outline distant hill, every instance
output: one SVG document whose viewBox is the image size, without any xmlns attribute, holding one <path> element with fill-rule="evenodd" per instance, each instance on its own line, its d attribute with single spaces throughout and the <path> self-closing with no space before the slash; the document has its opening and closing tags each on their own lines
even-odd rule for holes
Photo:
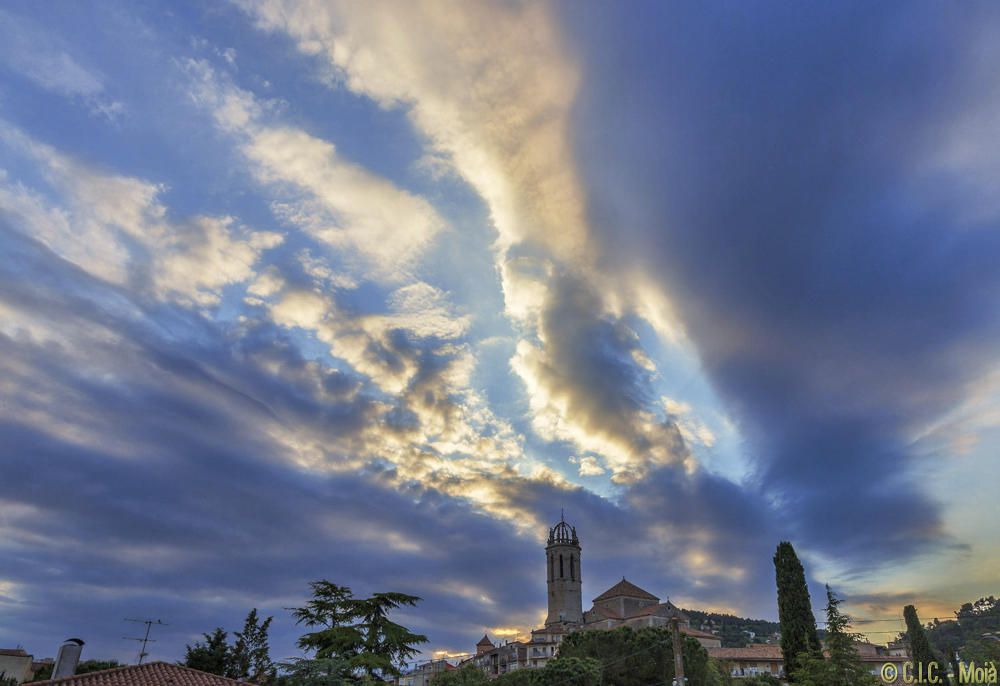
<svg viewBox="0 0 1000 686">
<path fill-rule="evenodd" d="M 942 657 L 950 661 L 956 651 L 963 660 L 981 663 L 1000 660 L 1000 601 L 992 595 L 978 600 L 973 603 L 965 603 L 955 613 L 955 619 L 942 622 L 936 619 L 926 626 L 927 636 L 934 650 Z"/>
<path fill-rule="evenodd" d="M 715 633 L 720 637 L 723 647 L 744 647 L 752 643 L 776 643 L 780 628 L 778 623 L 765 620 L 738 617 L 734 615 L 695 610 L 683 609 L 682 611 L 689 616 L 692 627 Z"/>
</svg>

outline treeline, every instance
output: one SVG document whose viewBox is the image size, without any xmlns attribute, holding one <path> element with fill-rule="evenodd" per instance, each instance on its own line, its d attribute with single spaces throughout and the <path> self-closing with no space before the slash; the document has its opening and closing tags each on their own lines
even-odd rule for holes
<svg viewBox="0 0 1000 686">
<path fill-rule="evenodd" d="M 557 686 L 595 686 L 610 684 L 617 686 L 647 686 L 651 684 L 670 684 L 674 677 L 674 658 L 670 630 L 662 627 L 634 629 L 623 627 L 607 631 L 582 631 L 569 634 L 560 645 L 557 657 L 539 669 L 523 668 L 506 673 L 491 681 L 480 669 L 472 665 L 434 676 L 433 686 Z M 730 681 L 716 662 L 710 659 L 705 649 L 694 638 L 685 638 L 682 643 L 683 659 L 687 686 L 723 686 Z"/>
<path fill-rule="evenodd" d="M 933 651 L 951 663 L 953 670 L 957 670 L 959 659 L 963 662 L 973 662 L 980 665 L 991 662 L 1000 664 L 1000 601 L 992 595 L 975 601 L 966 603 L 954 612 L 955 619 L 942 621 L 936 618 L 925 626 L 926 635 Z"/>
<path fill-rule="evenodd" d="M 306 657 L 293 658 L 285 662 L 273 662 L 269 654 L 268 633 L 272 618 L 260 619 L 255 608 L 248 614 L 242 631 L 235 632 L 235 641 L 228 640 L 228 633 L 220 627 L 204 635 L 204 640 L 188 646 L 181 665 L 255 684 L 279 686 L 342 686 L 365 683 L 380 683 L 400 674 L 399 665 L 417 653 L 417 646 L 428 639 L 390 620 L 389 611 L 405 606 L 414 606 L 421 598 L 401 593 L 377 593 L 368 598 L 355 598 L 350 588 L 323 580 L 311 583 L 312 597 L 303 607 L 289 608 L 298 625 L 311 629 L 298 639 L 297 645 L 306 653 Z"/>
<path fill-rule="evenodd" d="M 690 618 L 693 627 L 700 627 L 718 634 L 723 647 L 745 647 L 752 643 L 766 643 L 770 637 L 777 634 L 780 629 L 778 622 L 757 619 L 743 618 L 728 614 L 685 609 L 681 610 Z"/>
</svg>

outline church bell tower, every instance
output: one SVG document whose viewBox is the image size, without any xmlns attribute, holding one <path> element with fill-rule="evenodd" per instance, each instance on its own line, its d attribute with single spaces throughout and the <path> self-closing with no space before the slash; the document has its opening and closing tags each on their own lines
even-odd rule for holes
<svg viewBox="0 0 1000 686">
<path fill-rule="evenodd" d="M 546 549 L 548 604 L 548 613 L 545 623 L 546 627 L 562 623 L 580 624 L 583 620 L 582 605 L 581 548 L 575 527 L 569 526 L 561 516 L 560 522 L 550 529 Z"/>
</svg>

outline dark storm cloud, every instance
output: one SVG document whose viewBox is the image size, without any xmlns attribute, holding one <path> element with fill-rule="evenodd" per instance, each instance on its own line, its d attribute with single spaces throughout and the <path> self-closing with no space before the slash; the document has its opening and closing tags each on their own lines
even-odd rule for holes
<svg viewBox="0 0 1000 686">
<path fill-rule="evenodd" d="M 962 68 L 998 16 L 937 6 L 869 5 L 748 6 L 735 3 L 706 6 L 651 5 L 620 12 L 611 5 L 569 17 L 588 70 L 575 133 L 589 186 L 593 224 L 601 230 L 610 262 L 638 263 L 661 280 L 677 307 L 712 380 L 749 439 L 761 489 L 777 502 L 786 535 L 858 567 L 905 556 L 948 541 L 932 486 L 919 482 L 913 433 L 962 397 L 964 385 L 982 373 L 997 343 L 1000 242 L 996 215 L 955 209 L 973 195 L 960 172 L 935 158 L 963 115 L 991 107 L 992 88 Z"/>
<path fill-rule="evenodd" d="M 128 656 L 129 646 L 117 641 L 123 616 L 155 614 L 172 624 L 161 631 L 158 656 L 176 658 L 183 643 L 219 624 L 236 629 L 244 611 L 255 605 L 277 615 L 274 643 L 278 655 L 290 653 L 296 631 L 283 608 L 302 600 L 309 580 L 324 577 L 356 586 L 360 593 L 389 589 L 414 592 L 426 600 L 411 622 L 441 645 L 459 648 L 488 621 L 501 622 L 510 611 L 531 611 L 542 598 L 524 598 L 536 551 L 509 526 L 473 511 L 467 502 L 415 484 L 401 488 L 374 469 L 326 474 L 294 466 L 287 447 L 272 434 L 276 427 L 327 440 L 332 461 L 368 440 L 374 403 L 355 378 L 303 359 L 282 332 L 263 323 L 230 331 L 183 310 L 161 311 L 157 305 L 123 305 L 127 295 L 71 268 L 44 247 L 6 231 L 0 237 L 7 252 L 21 257 L 0 267 L 1 301 L 22 313 L 0 339 L 0 359 L 9 396 L 0 435 L 3 452 L 4 553 L 0 558 L 0 578 L 15 585 L 2 607 L 20 641 L 39 654 L 53 651 L 64 635 L 85 634 L 94 656 Z M 482 595 L 488 595 L 497 609 L 483 609 Z M 52 338 L 38 340 L 40 328 Z"/>
</svg>

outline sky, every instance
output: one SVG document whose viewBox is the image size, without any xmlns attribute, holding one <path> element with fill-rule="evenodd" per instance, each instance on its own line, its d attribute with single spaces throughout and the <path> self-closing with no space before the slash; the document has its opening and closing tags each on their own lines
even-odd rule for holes
<svg viewBox="0 0 1000 686">
<path fill-rule="evenodd" d="M 581 536 L 584 604 L 623 577 L 682 607 L 776 618 L 772 554 L 779 540 L 792 540 L 806 567 L 816 610 L 828 582 L 858 619 L 896 619 L 910 602 L 928 619 L 997 591 L 1000 547 L 996 446 L 1000 443 L 1000 7 L 993 3 L 878 3 L 354 2 L 286 0 L 84 2 L 15 0 L 0 7 L 0 644 L 51 657 L 70 635 L 87 641 L 84 657 L 135 659 L 133 618 L 157 618 L 150 658 L 172 660 L 216 625 L 237 631 L 250 607 L 272 616 L 272 656 L 291 657 L 300 633 L 287 610 L 307 600 L 310 580 L 328 579 L 362 594 L 398 590 L 423 598 L 395 618 L 429 638 L 422 655 L 468 653 L 483 633 L 510 640 L 540 625 L 545 615 L 544 538 L 562 510 Z M 877 642 L 903 625 L 890 622 L 860 626 Z"/>
</svg>

